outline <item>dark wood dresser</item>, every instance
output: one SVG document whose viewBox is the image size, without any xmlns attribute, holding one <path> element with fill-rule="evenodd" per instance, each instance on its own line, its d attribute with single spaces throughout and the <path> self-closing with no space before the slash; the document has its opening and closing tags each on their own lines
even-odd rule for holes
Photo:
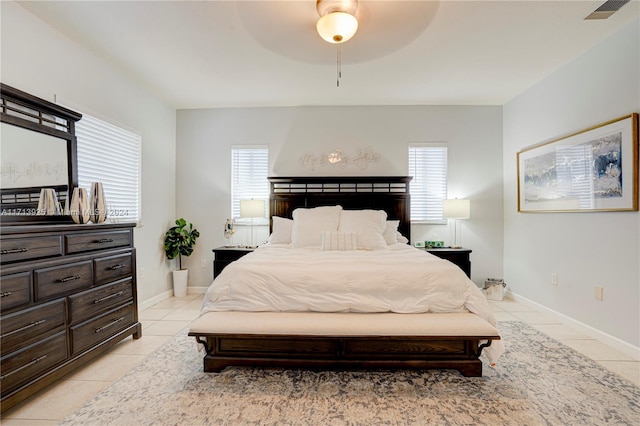
<svg viewBox="0 0 640 426">
<path fill-rule="evenodd" d="M 129 335 L 136 339 L 141 337 L 141 325 L 138 321 L 136 282 L 136 256 L 133 241 L 133 224 L 117 224 L 83 225 L 63 224 L 5 226 L 1 227 L 0 248 L 0 311 L 1 353 L 0 366 L 1 408 L 3 412 L 31 395 L 104 352 Z"/>
</svg>

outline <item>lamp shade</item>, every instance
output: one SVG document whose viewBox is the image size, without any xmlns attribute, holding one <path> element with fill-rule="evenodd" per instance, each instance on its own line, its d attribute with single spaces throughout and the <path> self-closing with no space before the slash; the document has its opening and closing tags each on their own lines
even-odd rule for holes
<svg viewBox="0 0 640 426">
<path fill-rule="evenodd" d="M 265 200 L 256 200 L 250 199 L 248 200 L 240 200 L 240 218 L 260 218 L 265 216 Z"/>
<path fill-rule="evenodd" d="M 321 17 L 317 22 L 317 30 L 320 36 L 327 42 L 336 44 L 346 42 L 354 36 L 358 28 L 358 22 L 354 15 L 344 12 L 332 12 Z"/>
<path fill-rule="evenodd" d="M 456 219 L 470 219 L 470 200 L 466 199 L 448 199 L 443 201 L 443 215 L 445 218 Z"/>
</svg>

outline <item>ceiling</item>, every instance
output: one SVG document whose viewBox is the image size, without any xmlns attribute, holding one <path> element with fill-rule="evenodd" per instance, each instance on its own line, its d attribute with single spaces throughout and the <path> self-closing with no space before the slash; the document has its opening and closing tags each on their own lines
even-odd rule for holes
<svg viewBox="0 0 640 426">
<path fill-rule="evenodd" d="M 19 1 L 21 6 L 79 44 L 99 55 L 177 109 L 223 107 L 328 105 L 502 105 L 593 46 L 640 15 L 640 0 L 633 0 L 607 20 L 583 20 L 604 1 L 523 1 L 453 1 L 360 1 L 357 15 L 360 23 L 358 33 L 341 47 L 342 77 L 337 88 L 337 47 L 322 40 L 316 33 L 315 24 L 318 18 L 314 0 L 260 1 Z"/>
</svg>

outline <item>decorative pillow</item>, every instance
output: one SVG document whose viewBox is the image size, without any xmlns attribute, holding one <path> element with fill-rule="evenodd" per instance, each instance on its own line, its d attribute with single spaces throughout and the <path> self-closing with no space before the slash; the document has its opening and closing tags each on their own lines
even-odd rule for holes
<svg viewBox="0 0 640 426">
<path fill-rule="evenodd" d="M 357 235 L 357 248 L 367 250 L 386 249 L 387 243 L 383 235 L 386 225 L 387 213 L 381 210 L 343 210 L 340 215 L 340 221 L 338 229 L 339 232 L 355 232 Z"/>
<path fill-rule="evenodd" d="M 292 246 L 296 248 L 321 245 L 321 237 L 322 231 L 337 231 L 340 218 L 341 206 L 329 206 L 325 207 L 319 207 L 307 209 L 305 208 L 299 208 L 294 210 L 292 215 L 293 219 L 293 224 L 291 238 Z"/>
<path fill-rule="evenodd" d="M 399 226 L 400 220 L 388 220 L 386 223 L 386 227 L 383 235 L 387 244 L 390 245 L 398 243 L 406 244 L 410 241 L 400 233 L 397 229 Z"/>
<path fill-rule="evenodd" d="M 399 234 L 397 230 L 400 222 L 399 220 L 387 220 L 386 223 L 386 227 L 383 234 L 385 240 L 388 245 L 395 244 L 398 242 L 398 234 Z"/>
<path fill-rule="evenodd" d="M 284 218 L 276 216 L 272 216 L 272 233 L 269 239 L 269 242 L 275 244 L 290 244 L 293 225 L 294 221 L 291 219 Z"/>
<path fill-rule="evenodd" d="M 356 250 L 357 248 L 357 237 L 356 233 L 345 233 L 334 231 L 323 231 L 322 234 L 321 250 L 339 250 L 337 251 Z"/>
</svg>

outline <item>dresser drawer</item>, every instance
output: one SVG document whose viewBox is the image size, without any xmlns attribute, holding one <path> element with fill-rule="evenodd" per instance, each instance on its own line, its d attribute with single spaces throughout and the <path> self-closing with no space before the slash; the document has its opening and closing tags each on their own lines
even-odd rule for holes
<svg viewBox="0 0 640 426">
<path fill-rule="evenodd" d="M 132 246 L 132 234 L 130 230 L 125 231 L 113 231 L 75 234 L 65 235 L 66 250 L 67 254 L 71 254 L 97 250 L 103 250 L 109 248 Z"/>
<path fill-rule="evenodd" d="M 116 279 L 132 275 L 133 269 L 133 253 L 127 253 L 122 255 L 118 255 L 100 258 L 94 260 L 95 282 L 97 284 L 105 283 L 116 280 Z"/>
<path fill-rule="evenodd" d="M 3 355 L 16 350 L 41 338 L 49 332 L 65 325 L 66 320 L 65 300 L 61 299 L 31 308 L 12 314 L 6 315 L 0 318 L 1 328 L 1 334 L 0 339 L 1 345 L 0 350 Z"/>
<path fill-rule="evenodd" d="M 70 296 L 70 310 L 71 314 L 70 323 L 77 323 L 85 320 L 131 300 L 133 296 L 133 282 L 131 277 L 123 280 Z"/>
<path fill-rule="evenodd" d="M 60 256 L 63 254 L 62 245 L 62 239 L 60 235 L 54 236 L 44 236 L 21 238 L 3 238 L 1 241 L 0 259 L 1 263 L 15 262 L 47 257 Z"/>
<path fill-rule="evenodd" d="M 43 373 L 62 362 L 67 358 L 67 343 L 66 332 L 62 331 L 47 339 L 2 358 L 0 362 L 2 393 L 5 396 L 9 391 L 30 380 L 39 377 Z"/>
<path fill-rule="evenodd" d="M 110 312 L 90 321 L 83 323 L 71 328 L 72 350 L 72 355 L 76 355 L 88 348 L 114 335 L 128 327 L 134 324 L 134 311 L 135 307 L 131 303 L 119 309 Z"/>
<path fill-rule="evenodd" d="M 90 287 L 93 283 L 93 264 L 92 260 L 87 260 L 53 267 L 34 270 L 34 277 L 36 296 L 36 300 L 41 300 L 75 291 L 81 289 Z"/>
<path fill-rule="evenodd" d="M 5 311 L 14 307 L 29 303 L 31 299 L 31 288 L 32 278 L 31 271 L 5 275 L 0 277 L 0 310 Z"/>
</svg>

